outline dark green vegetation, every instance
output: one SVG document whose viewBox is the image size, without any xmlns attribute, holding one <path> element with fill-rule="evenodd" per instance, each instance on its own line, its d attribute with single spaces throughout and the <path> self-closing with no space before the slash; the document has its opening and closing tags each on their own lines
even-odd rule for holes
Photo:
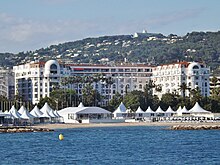
<svg viewBox="0 0 220 165">
<path fill-rule="evenodd" d="M 103 81 L 110 88 L 112 84 L 112 80 L 98 75 L 91 77 L 71 77 L 62 79 L 62 84 L 64 88 L 58 87 L 60 86 L 55 87 L 51 93 L 51 96 L 49 97 L 42 98 L 38 104 L 38 107 L 41 108 L 46 102 L 54 109 L 62 109 L 66 107 L 73 106 L 78 106 L 81 101 L 86 106 L 99 106 L 107 109 L 113 112 L 119 105 L 122 101 L 127 107 L 133 111 L 136 111 L 139 105 L 145 111 L 149 105 L 155 111 L 160 105 L 163 110 L 166 110 L 170 105 L 173 110 L 177 110 L 179 106 L 185 106 L 188 110 L 192 108 L 197 101 L 203 108 L 212 112 L 216 112 L 220 113 L 220 87 L 217 87 L 216 78 L 211 79 L 211 83 L 213 83 L 214 87 L 211 92 L 212 92 L 212 96 L 206 97 L 201 96 L 199 88 L 195 89 L 190 89 L 183 83 L 178 90 L 182 92 L 182 96 L 176 93 L 167 93 L 162 96 L 161 100 L 155 95 L 153 95 L 153 89 L 157 90 L 158 92 L 162 91 L 160 87 L 154 85 L 152 81 L 146 84 L 143 91 L 134 91 L 128 92 L 123 96 L 118 93 L 115 94 L 111 100 L 108 95 L 105 96 L 100 94 L 97 90 L 92 88 L 92 83 L 95 83 L 99 81 Z M 1 107 L 3 104 L 2 110 L 9 109 L 13 104 L 18 109 L 22 104 L 26 107 L 31 110 L 34 105 L 26 102 L 22 102 L 22 98 L 16 96 L 14 100 L 7 100 L 6 98 L 0 97 Z M 68 89 L 69 85 L 74 83 L 78 85 L 86 83 L 82 91 L 82 95 L 79 97 L 77 94 L 76 90 L 72 90 Z M 107 106 L 103 106 L 100 102 L 104 99 L 107 100 Z M 188 97 L 184 94 L 187 90 L 190 92 L 190 96 Z"/>
<path fill-rule="evenodd" d="M 0 54 L 0 66 L 11 66 L 31 61 L 35 59 L 42 60 L 55 59 L 59 59 L 65 62 L 86 63 L 101 63 L 108 58 L 109 62 L 115 63 L 124 61 L 124 57 L 130 62 L 136 62 L 156 64 L 156 65 L 161 64 L 174 62 L 178 60 L 193 61 L 203 61 L 210 66 L 215 73 L 219 72 L 220 54 L 220 31 L 216 32 L 196 32 L 188 33 L 182 37 L 172 34 L 165 36 L 161 34 L 156 34 L 148 33 L 135 38 L 130 35 L 107 36 L 96 38 L 88 38 L 73 42 L 69 42 L 57 45 L 54 45 L 34 51 L 25 52 L 21 52 L 17 54 L 3 53 Z"/>
</svg>

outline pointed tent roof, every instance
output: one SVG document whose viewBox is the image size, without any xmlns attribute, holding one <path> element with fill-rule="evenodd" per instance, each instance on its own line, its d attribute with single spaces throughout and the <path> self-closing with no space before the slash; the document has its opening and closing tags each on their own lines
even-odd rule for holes
<svg viewBox="0 0 220 165">
<path fill-rule="evenodd" d="M 190 112 L 186 109 L 185 105 L 180 112 L 183 113 L 188 113 Z"/>
<path fill-rule="evenodd" d="M 23 110 L 23 112 L 20 117 L 23 119 L 30 119 L 35 117 L 29 113 L 26 108 Z"/>
<path fill-rule="evenodd" d="M 159 106 L 156 111 L 156 113 L 165 113 L 161 108 L 160 106 Z"/>
<path fill-rule="evenodd" d="M 26 111 L 26 108 L 22 105 L 18 111 L 20 114 L 23 114 L 24 111 Z"/>
<path fill-rule="evenodd" d="M 52 117 L 50 114 L 51 109 L 52 110 L 50 106 L 49 106 L 47 102 L 46 102 L 42 108 L 40 110 L 43 114 L 39 117 L 43 117 L 50 118 Z"/>
<path fill-rule="evenodd" d="M 177 113 L 175 112 L 174 112 L 172 108 L 171 109 L 170 105 L 166 111 L 166 113 Z"/>
<path fill-rule="evenodd" d="M 51 109 L 51 111 L 49 113 L 50 116 L 54 118 L 55 118 L 59 117 L 53 112 L 55 111 Z"/>
<path fill-rule="evenodd" d="M 61 117 L 56 109 L 54 112 L 57 117 Z"/>
<path fill-rule="evenodd" d="M 39 117 L 42 117 L 51 118 L 51 117 L 48 111 L 46 111 Z"/>
<path fill-rule="evenodd" d="M 151 108 L 149 105 L 147 109 L 145 112 L 146 113 L 155 113 Z"/>
<path fill-rule="evenodd" d="M 81 101 L 80 104 L 79 103 L 78 107 L 84 107 L 83 103 Z"/>
<path fill-rule="evenodd" d="M 37 105 L 32 109 L 33 110 L 29 113 L 35 117 L 39 117 L 43 114 L 39 109 L 37 106 Z"/>
<path fill-rule="evenodd" d="M 113 113 L 126 113 L 126 109 L 125 105 L 121 102 L 119 106 Z"/>
<path fill-rule="evenodd" d="M 47 113 L 45 112 L 49 113 L 51 111 L 51 107 L 49 106 L 47 102 L 46 102 L 42 108 L 39 110 L 43 113 Z"/>
<path fill-rule="evenodd" d="M 136 111 L 136 113 L 146 113 L 141 109 L 140 105 Z"/>
<path fill-rule="evenodd" d="M 176 112 L 179 113 L 182 111 L 182 107 L 180 105 Z"/>
<path fill-rule="evenodd" d="M 197 101 L 192 109 L 191 108 L 189 112 L 192 113 L 212 113 L 209 111 L 205 110 L 200 106 L 198 102 Z"/>
<path fill-rule="evenodd" d="M 14 104 L 9 111 L 10 115 L 14 118 L 21 118 L 20 115 L 20 114 L 14 106 Z"/>
</svg>

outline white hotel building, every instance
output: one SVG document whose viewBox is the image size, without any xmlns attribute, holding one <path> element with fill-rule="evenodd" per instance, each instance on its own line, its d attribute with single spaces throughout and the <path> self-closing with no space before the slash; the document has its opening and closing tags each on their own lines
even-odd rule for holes
<svg viewBox="0 0 220 165">
<path fill-rule="evenodd" d="M 8 68 L 6 68 L 0 67 L 0 95 L 5 97 L 9 99 L 13 99 L 14 95 L 14 76 L 12 71 Z"/>
<path fill-rule="evenodd" d="M 46 62 L 33 62 L 22 65 L 14 66 L 13 70 L 15 74 L 15 94 L 21 95 L 24 101 L 32 101 L 33 104 L 38 103 L 40 99 L 46 96 L 50 96 L 53 86 L 60 85 L 60 81 L 62 77 L 74 76 L 76 75 L 81 76 L 88 75 L 92 75 L 100 73 L 104 74 L 107 77 L 111 77 L 114 82 L 109 89 L 108 85 L 102 82 L 97 83 L 93 83 L 93 87 L 96 88 L 105 99 L 100 103 L 105 106 L 110 98 L 111 99 L 117 92 L 123 95 L 128 91 L 137 90 L 144 90 L 144 86 L 150 79 L 152 75 L 152 67 L 147 65 L 139 64 L 126 64 L 114 66 L 105 65 L 71 64 L 62 64 L 55 60 L 50 60 Z M 80 96 L 82 93 L 83 84 L 77 84 L 73 85 L 73 86 Z"/>
<path fill-rule="evenodd" d="M 205 65 L 205 64 L 194 62 L 178 62 L 176 63 L 165 65 L 161 65 L 153 68 L 153 74 L 152 78 L 155 83 L 155 84 L 159 84 L 162 85 L 162 90 L 163 91 L 159 92 L 154 91 L 154 94 L 158 95 L 159 98 L 161 98 L 162 94 L 169 93 L 176 93 L 182 95 L 183 95 L 183 91 L 179 90 L 181 84 L 184 83 L 191 89 L 193 89 L 197 87 L 199 87 L 203 96 L 209 96 L 210 94 L 209 84 L 210 68 Z M 186 96 L 189 96 L 189 90 L 186 90 Z"/>
</svg>

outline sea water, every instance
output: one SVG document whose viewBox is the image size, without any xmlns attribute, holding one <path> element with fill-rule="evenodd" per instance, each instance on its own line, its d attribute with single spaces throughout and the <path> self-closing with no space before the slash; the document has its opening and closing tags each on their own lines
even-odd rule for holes
<svg viewBox="0 0 220 165">
<path fill-rule="evenodd" d="M 56 164 L 60 165 L 67 164 L 98 165 L 132 165 L 165 164 L 184 165 L 188 164 L 193 165 L 197 164 L 200 165 L 220 164 L 220 130 L 204 130 L 178 131 L 168 130 L 163 127 L 158 127 L 137 126 L 133 127 L 114 127 L 92 128 L 84 128 L 70 129 L 56 130 L 53 132 L 22 133 L 0 134 L 0 165 L 8 164 L 23 165 Z M 58 137 L 61 132 L 64 136 L 64 140 L 60 141 Z"/>
</svg>

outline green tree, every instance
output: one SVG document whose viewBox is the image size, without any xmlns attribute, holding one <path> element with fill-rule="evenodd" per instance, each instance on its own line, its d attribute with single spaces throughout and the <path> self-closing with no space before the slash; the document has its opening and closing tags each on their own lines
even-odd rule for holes
<svg viewBox="0 0 220 165">
<path fill-rule="evenodd" d="M 129 92 L 124 96 L 123 100 L 123 104 L 124 103 L 126 107 L 130 107 L 131 110 L 135 112 L 139 106 L 140 106 L 145 109 L 144 104 L 145 106 L 144 102 L 145 103 L 144 101 L 143 92 L 139 91 L 135 91 L 137 90 Z"/>
<path fill-rule="evenodd" d="M 123 100 L 123 96 L 117 92 L 110 101 L 109 103 L 110 109 L 109 110 L 113 112 L 120 104 Z"/>
<path fill-rule="evenodd" d="M 41 98 L 38 104 L 38 107 L 41 108 L 43 107 L 46 102 L 47 102 L 49 106 L 53 109 L 56 109 L 56 103 L 52 98 L 48 97 L 43 97 L 45 98 Z"/>
<path fill-rule="evenodd" d="M 86 84 L 84 88 L 82 89 L 83 101 L 82 101 L 84 105 L 89 106 L 93 106 L 97 104 L 97 102 L 99 102 L 101 98 L 100 99 L 100 95 L 98 91 L 95 91 L 91 85 L 92 84 Z"/>
<path fill-rule="evenodd" d="M 167 109 L 170 105 L 171 107 L 176 109 L 176 107 L 178 103 L 177 96 L 175 94 L 167 93 L 165 94 L 163 94 L 160 101 L 160 105 L 162 109 Z"/>
</svg>

